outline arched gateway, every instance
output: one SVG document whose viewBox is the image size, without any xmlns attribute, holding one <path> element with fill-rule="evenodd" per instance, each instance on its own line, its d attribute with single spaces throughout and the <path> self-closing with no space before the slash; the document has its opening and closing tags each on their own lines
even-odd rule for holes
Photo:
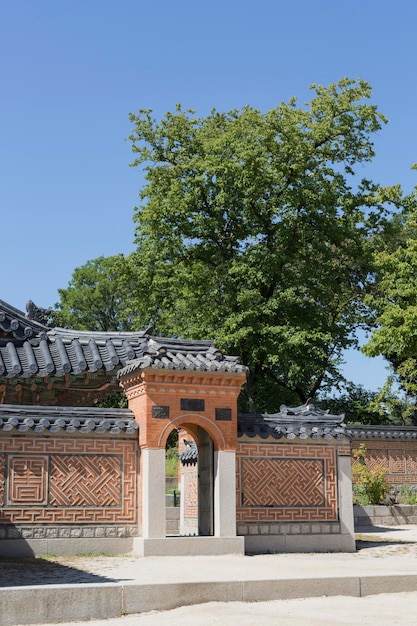
<svg viewBox="0 0 417 626">
<path fill-rule="evenodd" d="M 236 537 L 236 459 L 237 437 L 237 397 L 246 378 L 245 368 L 238 364 L 236 358 L 226 357 L 209 342 L 198 341 L 188 342 L 150 337 L 146 354 L 119 371 L 118 377 L 139 425 L 139 444 L 141 452 L 141 537 L 135 540 L 136 552 L 146 554 L 238 552 L 243 552 L 242 537 Z M 165 443 L 173 428 L 183 428 L 192 435 L 198 446 L 200 454 L 199 505 L 199 537 L 165 538 Z"/>
<path fill-rule="evenodd" d="M 310 403 L 294 409 L 283 407 L 276 414 L 237 415 L 237 397 L 246 378 L 246 368 L 216 349 L 212 341 L 185 341 L 155 337 L 148 331 L 131 333 L 78 331 L 48 326 L 42 313 L 31 304 L 26 315 L 0 300 L 0 555 L 65 554 L 100 552 L 123 553 L 133 550 L 139 555 L 200 554 L 285 551 L 354 550 L 349 434 L 341 416 L 333 416 L 317 409 Z M 165 444 L 172 429 L 183 429 L 194 442 L 199 462 L 199 508 L 197 537 L 166 537 L 165 508 Z M 128 399 L 128 409 L 94 408 L 94 403 L 120 390 L 121 385 Z"/>
</svg>

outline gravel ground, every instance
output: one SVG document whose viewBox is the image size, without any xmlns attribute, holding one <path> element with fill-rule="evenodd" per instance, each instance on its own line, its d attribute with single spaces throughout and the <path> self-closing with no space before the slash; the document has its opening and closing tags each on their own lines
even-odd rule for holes
<svg viewBox="0 0 417 626">
<path fill-rule="evenodd" d="M 128 556 L 77 556 L 73 557 L 50 557 L 31 559 L 16 559 L 0 558 L 0 587 L 27 585 L 103 583 L 123 582 L 120 573 L 131 570 L 137 565 L 138 560 Z M 411 558 L 417 558 L 417 541 L 403 540 L 397 538 L 393 539 L 388 529 L 387 533 L 376 534 L 357 533 L 357 553 L 346 555 L 346 558 L 358 561 L 365 559 Z M 308 555 L 283 555 L 279 558 L 286 559 L 300 558 L 307 559 Z M 341 555 L 321 554 L 314 557 L 321 560 L 327 558 L 331 559 Z"/>
<path fill-rule="evenodd" d="M 387 626 L 397 625 L 412 626 L 417 623 L 415 608 L 417 604 L 417 592 L 410 593 L 384 594 L 361 598 L 340 596 L 248 603 L 240 602 L 218 603 L 213 602 L 199 605 L 181 607 L 168 611 L 157 611 L 105 620 L 90 620 L 86 622 L 63 622 L 61 626 L 248 626 L 336 626 L 349 626 L 353 624 Z M 85 556 L 81 557 L 63 557 L 32 559 L 0 559 L 0 586 L 50 584 L 121 582 L 115 573 L 137 567 L 138 560 L 130 557 Z M 366 559 L 381 565 L 381 572 L 389 570 L 390 562 L 407 561 L 413 563 L 417 555 L 417 527 L 392 529 L 366 530 L 357 534 L 357 552 L 353 554 L 279 555 L 284 562 L 290 559 L 307 561 L 341 559 L 349 561 L 352 571 L 360 571 L 361 561 Z"/>
</svg>

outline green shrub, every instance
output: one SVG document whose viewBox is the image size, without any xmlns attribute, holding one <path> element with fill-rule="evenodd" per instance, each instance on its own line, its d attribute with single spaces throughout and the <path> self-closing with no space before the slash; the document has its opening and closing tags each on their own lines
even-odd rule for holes
<svg viewBox="0 0 417 626">
<path fill-rule="evenodd" d="M 166 476 L 171 477 L 178 477 L 178 448 L 176 447 L 166 449 Z"/>
<path fill-rule="evenodd" d="M 354 503 L 363 506 L 367 505 L 382 504 L 390 489 L 390 485 L 386 478 L 388 472 L 388 468 L 381 466 L 376 466 L 370 470 L 366 463 L 366 448 L 364 444 L 360 444 L 359 449 L 354 451 L 353 454 L 355 461 L 352 467 L 352 475 L 354 480 L 353 493 L 353 499 Z"/>
<path fill-rule="evenodd" d="M 417 493 L 408 485 L 404 485 L 401 489 L 399 497 L 401 503 L 403 503 L 407 505 L 413 505 L 417 504 Z"/>
</svg>

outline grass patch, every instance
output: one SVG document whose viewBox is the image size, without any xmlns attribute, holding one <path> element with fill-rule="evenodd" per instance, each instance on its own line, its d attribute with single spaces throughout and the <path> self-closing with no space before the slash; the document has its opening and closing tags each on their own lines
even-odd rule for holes
<svg viewBox="0 0 417 626">
<path fill-rule="evenodd" d="M 178 477 L 178 447 L 174 447 L 170 448 L 166 451 L 166 456 L 165 473 L 167 477 Z"/>
</svg>

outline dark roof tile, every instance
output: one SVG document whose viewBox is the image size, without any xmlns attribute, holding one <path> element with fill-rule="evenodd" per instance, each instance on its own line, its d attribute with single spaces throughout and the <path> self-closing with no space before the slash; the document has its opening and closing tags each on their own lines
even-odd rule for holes
<svg viewBox="0 0 417 626">
<path fill-rule="evenodd" d="M 134 418 L 134 414 L 128 409 L 109 409 L 85 407 L 76 408 L 72 407 L 47 407 L 4 405 L 0 405 L 0 431 L 9 432 L 25 432 L 32 430 L 37 433 L 47 432 L 54 433 L 64 432 L 71 433 L 78 431 L 85 434 L 92 432 L 96 434 L 103 434 L 108 433 L 112 435 L 134 435 L 138 429 L 138 424 Z"/>
<path fill-rule="evenodd" d="M 282 405 L 279 412 L 274 414 L 238 414 L 238 436 L 259 437 L 266 439 L 270 437 L 277 439 L 285 438 L 292 441 L 296 438 L 305 439 L 309 438 L 329 440 L 333 439 L 342 440 L 350 435 L 344 423 L 344 415 L 332 415 L 315 407 L 310 399 L 305 404 L 298 407 L 292 408 Z"/>
</svg>

